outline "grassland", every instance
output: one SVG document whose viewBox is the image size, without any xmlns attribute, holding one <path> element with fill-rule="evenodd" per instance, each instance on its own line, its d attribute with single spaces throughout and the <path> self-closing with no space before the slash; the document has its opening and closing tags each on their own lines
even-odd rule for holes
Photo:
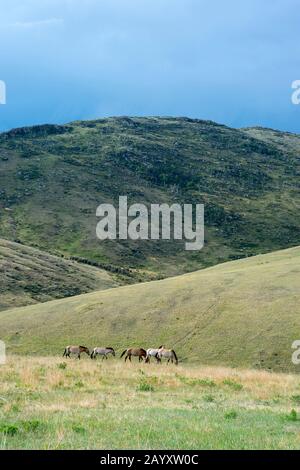
<svg viewBox="0 0 300 470">
<path fill-rule="evenodd" d="M 0 367 L 0 449 L 112 449 L 116 448 L 169 449 L 298 449 L 300 445 L 300 376 L 257 371 L 203 366 L 199 367 L 183 366 L 150 365 L 134 363 L 125 365 L 120 359 L 112 358 L 107 361 L 91 361 L 87 356 L 80 361 L 73 359 L 64 362 L 60 357 L 26 357 L 8 356 L 7 364 Z"/>
<path fill-rule="evenodd" d="M 9 353 L 36 355 L 53 355 L 61 353 L 67 344 L 83 344 L 89 347 L 100 346 L 112 346 L 119 350 L 132 346 L 157 347 L 161 344 L 175 349 L 181 362 L 260 368 L 282 371 L 299 371 L 291 362 L 292 342 L 300 336 L 300 293 L 299 286 L 300 264 L 300 247 L 281 251 L 226 263 L 210 268 L 172 278 L 110 289 L 1 312 L 0 320 L 0 338 L 6 342 Z"/>
<path fill-rule="evenodd" d="M 105 270 L 83 264 L 48 254 L 37 249 L 33 248 L 6 240 L 0 239 L 0 270 L 1 274 L 0 293 L 0 310 L 9 308 L 13 305 L 17 307 L 23 305 L 34 304 L 51 300 L 57 298 L 66 297 L 91 291 L 104 289 L 118 285 L 118 281 L 114 275 Z"/>
</svg>

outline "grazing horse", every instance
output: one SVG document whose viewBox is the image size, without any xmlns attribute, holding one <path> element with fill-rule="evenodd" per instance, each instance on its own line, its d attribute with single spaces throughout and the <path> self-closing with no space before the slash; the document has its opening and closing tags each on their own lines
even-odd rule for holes
<svg viewBox="0 0 300 470">
<path fill-rule="evenodd" d="M 169 360 L 167 362 L 168 364 L 171 359 L 172 364 L 175 360 L 175 364 L 178 365 L 178 359 L 176 354 L 174 350 L 172 349 L 170 349 L 160 348 L 156 356 L 159 359 L 165 358 Z"/>
<path fill-rule="evenodd" d="M 126 354 L 125 359 L 125 363 L 128 357 L 131 363 L 131 356 L 138 356 L 139 358 L 139 362 L 142 361 L 143 361 L 143 357 L 147 358 L 147 353 L 145 349 L 141 348 L 129 348 L 124 350 L 120 357 L 123 357 L 125 353 Z"/>
<path fill-rule="evenodd" d="M 108 354 L 113 354 L 111 355 L 115 356 L 115 352 L 113 348 L 111 347 L 95 347 L 92 352 L 90 357 L 92 358 L 90 359 L 96 358 L 97 355 L 103 355 L 102 360 L 107 359 Z"/>
<path fill-rule="evenodd" d="M 83 346 L 67 346 L 64 351 L 63 356 L 63 357 L 65 356 L 70 358 L 70 354 L 77 354 L 78 359 L 80 359 L 80 356 L 82 352 L 84 352 L 89 355 L 90 355 L 89 349 L 87 347 Z"/>
<path fill-rule="evenodd" d="M 161 360 L 158 356 L 158 352 L 161 351 L 159 350 L 165 347 L 163 346 L 158 347 L 160 348 L 154 349 L 153 348 L 147 349 L 147 355 L 145 363 L 150 363 L 151 357 L 155 357 L 157 362 L 157 363 L 162 361 Z"/>
</svg>

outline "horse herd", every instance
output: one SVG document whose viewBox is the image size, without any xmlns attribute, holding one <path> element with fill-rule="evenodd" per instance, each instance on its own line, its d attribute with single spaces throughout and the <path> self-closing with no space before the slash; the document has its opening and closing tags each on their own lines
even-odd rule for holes
<svg viewBox="0 0 300 470">
<path fill-rule="evenodd" d="M 155 358 L 158 364 L 163 358 L 167 359 L 167 363 L 171 362 L 177 365 L 178 361 L 177 355 L 173 349 L 166 349 L 163 345 L 158 348 L 151 348 L 146 350 L 142 348 L 129 348 L 124 350 L 121 355 L 121 359 L 125 354 L 125 363 L 128 358 L 131 363 L 131 357 L 138 357 L 140 362 L 145 359 L 145 363 L 150 363 L 151 358 Z M 80 359 L 81 353 L 85 353 L 91 357 L 91 359 L 95 359 L 98 355 L 102 356 L 102 360 L 107 358 L 109 354 L 115 355 L 115 350 L 111 347 L 97 347 L 93 348 L 92 353 L 86 346 L 67 346 L 64 351 L 63 356 L 71 358 L 71 354 L 77 355 L 78 359 Z"/>
</svg>

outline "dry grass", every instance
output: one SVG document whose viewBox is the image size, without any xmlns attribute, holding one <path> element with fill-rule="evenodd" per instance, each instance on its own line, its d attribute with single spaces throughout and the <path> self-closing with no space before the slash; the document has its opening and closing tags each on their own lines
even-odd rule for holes
<svg viewBox="0 0 300 470">
<path fill-rule="evenodd" d="M 297 415 L 300 403 L 300 377 L 295 375 L 207 366 L 192 367 L 169 365 L 125 363 L 118 359 L 92 361 L 87 357 L 80 361 L 73 359 L 64 361 L 58 357 L 27 357 L 9 356 L 7 364 L 0 368 L 0 441 L 3 448 L 125 448 L 129 447 L 154 448 L 293 448 L 300 445 L 300 426 Z M 137 431 L 133 439 L 128 441 L 123 434 L 124 429 L 128 432 Z M 16 431 L 9 431 L 10 426 L 16 427 Z M 156 434 L 159 427 L 161 438 Z M 291 413 L 294 408 L 296 415 Z"/>
<path fill-rule="evenodd" d="M 137 396 L 134 386 L 142 378 L 156 385 L 157 392 L 166 388 L 170 391 L 176 392 L 186 386 L 202 385 L 204 388 L 242 391 L 242 395 L 251 400 L 267 400 L 278 396 L 287 397 L 300 391 L 300 377 L 293 374 L 274 373 L 261 370 L 249 370 L 207 366 L 178 366 L 165 364 L 161 365 L 154 364 L 148 365 L 135 361 L 131 364 L 117 359 L 91 361 L 89 358 L 63 360 L 58 357 L 33 357 L 9 356 L 6 365 L 0 367 L 1 390 L 7 392 L 15 389 L 16 385 L 29 391 L 49 392 L 58 389 L 73 390 L 75 402 L 63 405 L 72 408 L 77 401 L 81 402 L 82 394 L 76 394 L 77 389 L 83 388 L 89 393 L 94 390 L 106 390 L 111 398 L 116 392 L 121 394 L 131 386 L 133 387 L 132 396 Z M 133 406 L 139 406 L 138 402 Z M 166 406 L 170 406 L 169 402 Z"/>
</svg>

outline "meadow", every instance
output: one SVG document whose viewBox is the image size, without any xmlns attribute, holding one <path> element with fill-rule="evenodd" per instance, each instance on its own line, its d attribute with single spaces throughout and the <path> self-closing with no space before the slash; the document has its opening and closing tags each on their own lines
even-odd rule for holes
<svg viewBox="0 0 300 470">
<path fill-rule="evenodd" d="M 6 364 L 0 367 L 0 449 L 7 449 L 138 449 L 297 449 L 300 445 L 300 378 L 296 375 L 244 369 L 193 365 L 139 364 L 136 360 L 131 364 L 125 363 L 116 357 L 106 361 L 98 360 L 93 361 L 86 356 L 80 360 L 72 359 L 64 360 L 60 357 L 37 357 L 9 355 Z"/>
<path fill-rule="evenodd" d="M 0 330 L 1 340 L 5 341 L 8 353 L 35 356 L 50 356 L 61 354 L 67 344 L 84 345 L 90 348 L 97 346 L 111 346 L 120 352 L 129 347 L 153 348 L 162 345 L 175 350 L 181 362 L 188 363 L 218 365 L 251 369 L 263 368 L 268 370 L 297 373 L 299 368 L 292 363 L 292 343 L 299 338 L 300 325 L 299 278 L 300 246 L 286 250 L 221 264 L 214 267 L 167 279 L 114 288 L 4 311 L 0 314 Z"/>
</svg>

